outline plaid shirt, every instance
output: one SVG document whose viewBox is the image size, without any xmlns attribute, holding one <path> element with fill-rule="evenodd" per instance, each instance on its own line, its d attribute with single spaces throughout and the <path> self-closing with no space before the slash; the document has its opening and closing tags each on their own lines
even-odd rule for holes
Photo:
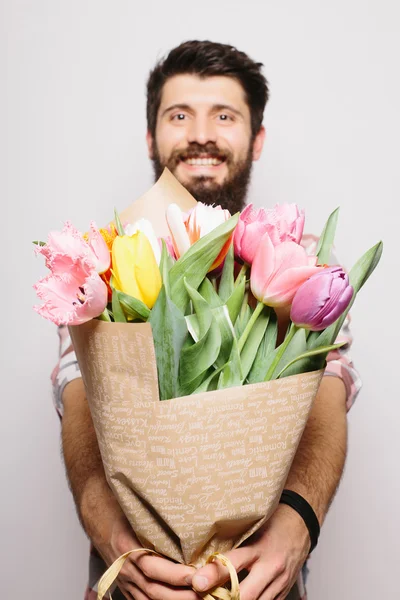
<svg viewBox="0 0 400 600">
<path fill-rule="evenodd" d="M 352 338 L 349 326 L 351 317 L 348 315 L 339 334 L 337 341 L 345 341 L 345 345 L 328 355 L 325 375 L 338 377 L 343 380 L 346 390 L 346 399 L 347 411 L 351 408 L 361 387 L 361 382 L 358 374 L 354 367 L 349 354 Z M 65 386 L 74 379 L 81 377 L 78 363 L 72 347 L 67 327 L 62 326 L 58 328 L 59 340 L 59 360 L 51 376 L 53 388 L 53 398 L 55 407 L 61 419 L 63 415 L 62 397 Z M 84 600 L 97 600 L 97 583 L 107 567 L 93 546 L 91 545 L 89 563 L 89 580 Z M 299 575 L 297 583 L 288 596 L 286 600 L 307 600 L 305 585 L 307 567 L 305 566 Z M 313 236 L 306 235 L 303 239 L 302 243 L 309 254 L 314 254 L 318 239 Z M 125 600 L 122 594 L 117 588 L 113 593 L 113 600 Z M 338 263 L 333 256 L 330 264 Z"/>
</svg>

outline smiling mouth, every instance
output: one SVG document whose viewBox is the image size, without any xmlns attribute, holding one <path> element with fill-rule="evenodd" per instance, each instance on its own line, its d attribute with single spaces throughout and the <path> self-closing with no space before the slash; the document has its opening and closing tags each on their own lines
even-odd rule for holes
<svg viewBox="0 0 400 600">
<path fill-rule="evenodd" d="M 201 156 L 191 157 L 189 156 L 185 157 L 181 157 L 181 162 L 189 166 L 218 166 L 222 164 L 226 161 L 226 158 L 222 156 L 217 157 L 208 155 Z"/>
</svg>

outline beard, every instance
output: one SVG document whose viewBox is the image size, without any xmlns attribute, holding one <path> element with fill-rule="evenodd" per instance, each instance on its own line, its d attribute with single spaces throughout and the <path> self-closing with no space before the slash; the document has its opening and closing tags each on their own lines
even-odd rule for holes
<svg viewBox="0 0 400 600">
<path fill-rule="evenodd" d="M 222 183 L 216 183 L 212 177 L 204 176 L 192 177 L 191 180 L 182 184 L 192 195 L 198 201 L 208 205 L 220 205 L 223 209 L 227 209 L 232 215 L 243 209 L 245 202 L 249 185 L 253 161 L 252 156 L 252 143 L 250 143 L 249 149 L 245 158 L 236 162 L 229 151 L 220 151 L 214 143 L 210 142 L 204 145 L 193 142 L 184 150 L 174 150 L 167 160 L 161 160 L 157 145 L 154 143 L 154 156 L 152 160 L 155 180 L 159 178 L 166 166 L 177 178 L 176 170 L 180 161 L 189 158 L 198 158 L 205 154 L 212 158 L 224 159 L 228 168 L 228 175 Z"/>
</svg>

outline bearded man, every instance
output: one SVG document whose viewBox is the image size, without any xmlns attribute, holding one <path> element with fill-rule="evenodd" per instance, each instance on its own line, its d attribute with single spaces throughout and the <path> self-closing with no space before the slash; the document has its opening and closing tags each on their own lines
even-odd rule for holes
<svg viewBox="0 0 400 600">
<path fill-rule="evenodd" d="M 220 205 L 233 213 L 242 209 L 245 203 L 253 161 L 260 157 L 265 139 L 263 116 L 269 93 L 267 81 L 261 71 L 262 65 L 231 46 L 209 42 L 189 41 L 175 48 L 151 71 L 147 86 L 147 145 L 156 180 L 166 166 L 198 201 Z M 241 600 L 262 600 L 305 599 L 304 566 L 310 551 L 310 520 L 313 516 L 322 525 L 342 474 L 346 455 L 347 425 L 346 412 L 352 404 L 359 388 L 359 380 L 348 355 L 351 338 L 347 337 L 348 344 L 330 357 L 317 397 L 284 488 L 302 496 L 303 504 L 296 507 L 280 504 L 268 522 L 239 548 L 227 554 L 241 577 Z M 84 600 L 96 600 L 96 583 L 108 566 L 123 553 L 141 546 L 107 483 L 78 365 L 65 328 L 60 328 L 60 361 L 53 374 L 54 394 L 57 408 L 62 419 L 62 440 L 66 471 L 81 523 L 92 544 L 88 587 Z M 136 553 L 127 560 L 117 580 L 118 587 L 113 594 L 113 599 L 158 600 L 198 600 L 203 592 L 225 582 L 229 578 L 226 569 L 214 563 L 197 570 L 189 566 L 175 564 L 167 559 Z"/>
</svg>

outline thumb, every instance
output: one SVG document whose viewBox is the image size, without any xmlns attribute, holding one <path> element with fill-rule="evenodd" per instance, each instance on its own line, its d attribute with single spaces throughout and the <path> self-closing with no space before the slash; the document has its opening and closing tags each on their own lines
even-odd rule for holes
<svg viewBox="0 0 400 600">
<path fill-rule="evenodd" d="M 197 591 L 202 592 L 224 584 L 229 580 L 229 570 L 216 558 L 214 561 L 202 567 L 195 572 L 192 578 L 191 585 Z M 256 559 L 255 551 L 250 546 L 236 549 L 230 552 L 226 553 L 225 557 L 230 561 L 237 572 L 239 572 L 253 563 Z"/>
</svg>

